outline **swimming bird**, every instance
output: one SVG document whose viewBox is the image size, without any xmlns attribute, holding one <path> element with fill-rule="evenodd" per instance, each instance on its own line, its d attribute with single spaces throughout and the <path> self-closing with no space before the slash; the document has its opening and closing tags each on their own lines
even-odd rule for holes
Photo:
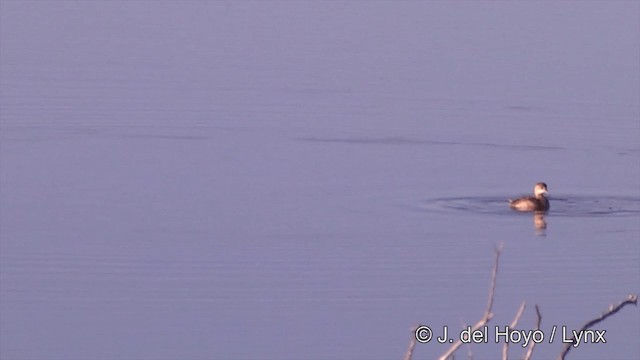
<svg viewBox="0 0 640 360">
<path fill-rule="evenodd" d="M 514 200 L 509 199 L 509 203 L 511 208 L 515 210 L 524 212 L 531 211 L 545 211 L 549 210 L 550 205 L 548 200 L 544 195 L 548 193 L 546 184 L 542 182 L 537 182 L 534 188 L 534 197 L 524 197 Z"/>
</svg>

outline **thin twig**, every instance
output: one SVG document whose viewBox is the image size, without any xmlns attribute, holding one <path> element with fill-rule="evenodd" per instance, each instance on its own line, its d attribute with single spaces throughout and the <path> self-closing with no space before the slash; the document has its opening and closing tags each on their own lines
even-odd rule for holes
<svg viewBox="0 0 640 360">
<path fill-rule="evenodd" d="M 509 327 L 510 330 L 516 327 L 519 320 L 523 313 L 526 306 L 526 302 L 524 301 L 523 301 L 517 313 Z M 504 360 L 508 360 L 508 354 L 509 340 L 507 339 L 503 345 L 502 354 L 502 359 Z"/>
<path fill-rule="evenodd" d="M 467 345 L 466 343 L 467 356 L 467 360 L 472 360 L 474 359 L 473 352 L 473 348 L 471 343 L 470 341 Z M 463 325 L 463 328 L 466 328 L 467 324 Z"/>
<path fill-rule="evenodd" d="M 472 344 L 470 343 L 471 342 L 467 343 L 465 347 L 467 351 L 467 360 L 472 360 L 473 358 Z M 467 328 L 468 324 L 462 319 L 460 319 L 460 325 L 462 329 L 463 329 Z"/>
<path fill-rule="evenodd" d="M 582 327 L 578 332 L 579 333 L 590 328 L 600 322 L 604 320 L 608 317 L 620 311 L 623 307 L 627 305 L 632 304 L 637 306 L 638 295 L 634 294 L 628 294 L 627 299 L 616 305 L 611 305 L 608 310 L 598 317 L 586 323 Z M 574 337 L 571 337 L 572 342 L 567 342 L 558 358 L 560 360 L 564 360 L 576 341 Z"/>
<path fill-rule="evenodd" d="M 412 358 L 413 352 L 417 341 L 415 333 L 418 327 L 414 327 L 410 329 L 412 335 L 407 351 L 404 356 L 403 360 L 411 360 Z"/>
<path fill-rule="evenodd" d="M 488 317 L 487 321 L 493 317 L 492 308 L 494 300 L 494 295 L 496 284 L 497 275 L 498 271 L 499 259 L 502 251 L 503 245 L 502 243 L 495 248 L 495 253 L 494 268 L 492 273 L 491 286 L 489 295 L 488 299 L 487 308 L 485 312 L 485 317 Z"/>
<path fill-rule="evenodd" d="M 530 360 L 536 343 L 537 342 L 533 341 L 529 344 L 527 351 L 523 360 Z M 536 330 L 540 330 L 542 317 L 539 308 L 539 307 L 536 303 L 535 308 L 537 316 L 536 329 Z"/>
<path fill-rule="evenodd" d="M 494 299 L 499 260 L 502 250 L 504 244 L 501 244 L 495 248 L 495 253 L 494 266 L 492 274 L 491 283 L 488 298 L 487 307 L 484 314 L 483 318 L 476 323 L 470 331 L 473 332 L 479 329 L 484 326 L 490 321 L 493 316 L 492 308 Z M 462 339 L 457 339 L 452 345 L 445 353 L 438 358 L 440 360 L 445 360 L 449 359 L 458 348 L 463 344 Z"/>
</svg>

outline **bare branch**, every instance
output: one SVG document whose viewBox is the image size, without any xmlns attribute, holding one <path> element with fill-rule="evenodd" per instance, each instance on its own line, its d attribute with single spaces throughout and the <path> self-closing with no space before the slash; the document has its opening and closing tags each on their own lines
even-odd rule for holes
<svg viewBox="0 0 640 360">
<path fill-rule="evenodd" d="M 467 360 L 473 360 L 474 358 L 471 343 L 470 343 L 466 345 L 467 353 Z"/>
<path fill-rule="evenodd" d="M 494 300 L 494 295 L 495 291 L 499 260 L 502 250 L 504 244 L 501 244 L 495 248 L 494 268 L 493 269 L 490 288 L 488 298 L 487 307 L 484 314 L 483 318 L 478 321 L 473 327 L 471 331 L 475 331 L 486 325 L 490 321 L 493 316 L 492 308 Z M 457 339 L 452 345 L 445 353 L 438 358 L 440 360 L 448 360 L 463 343 L 461 339 Z"/>
<path fill-rule="evenodd" d="M 473 360 L 473 354 L 472 347 L 472 343 L 467 343 L 465 347 L 467 351 L 467 360 Z M 461 319 L 460 322 L 461 328 L 465 328 L 469 325 Z"/>
<path fill-rule="evenodd" d="M 598 317 L 586 323 L 582 327 L 578 332 L 581 332 L 590 328 L 600 322 L 604 320 L 608 317 L 618 312 L 625 306 L 630 304 L 637 305 L 638 295 L 634 294 L 628 294 L 627 299 L 616 305 L 612 304 L 607 311 Z M 566 343 L 561 353 L 558 358 L 560 360 L 564 360 L 566 356 L 569 352 L 573 346 L 575 342 L 575 338 L 571 337 L 572 342 Z"/>
<path fill-rule="evenodd" d="M 536 343 L 537 342 L 533 341 L 529 344 L 527 351 L 525 355 L 524 360 L 530 360 Z M 536 303 L 535 307 L 537 318 L 536 326 L 536 330 L 540 330 L 542 317 L 539 308 L 539 307 Z"/>
<path fill-rule="evenodd" d="M 517 313 L 509 327 L 511 329 L 515 328 L 526 307 L 526 303 L 527 302 L 523 301 Z M 508 360 L 508 354 L 509 340 L 505 341 L 505 342 L 503 346 L 502 355 L 502 359 L 504 360 Z"/>
<path fill-rule="evenodd" d="M 494 268 L 492 273 L 491 286 L 487 306 L 485 313 L 485 317 L 488 317 L 487 321 L 493 317 L 492 308 L 494 300 L 494 295 L 498 270 L 499 260 L 503 247 L 503 243 L 499 244 L 494 250 L 495 254 L 494 263 Z"/>
<path fill-rule="evenodd" d="M 417 341 L 415 333 L 417 329 L 417 326 L 410 329 L 412 334 L 412 335 L 407 351 L 404 356 L 403 360 L 411 360 L 412 358 L 413 352 Z"/>
</svg>

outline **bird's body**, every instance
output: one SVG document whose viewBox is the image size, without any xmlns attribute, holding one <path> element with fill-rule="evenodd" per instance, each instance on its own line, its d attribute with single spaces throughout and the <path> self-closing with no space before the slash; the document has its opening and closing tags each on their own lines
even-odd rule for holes
<svg viewBox="0 0 640 360">
<path fill-rule="evenodd" d="M 523 197 L 515 200 L 509 200 L 510 207 L 515 210 L 520 211 L 526 212 L 533 211 L 548 211 L 550 207 L 549 201 L 544 195 L 548 193 L 547 188 L 547 184 L 540 182 L 535 185 L 534 190 L 534 196 Z"/>
</svg>

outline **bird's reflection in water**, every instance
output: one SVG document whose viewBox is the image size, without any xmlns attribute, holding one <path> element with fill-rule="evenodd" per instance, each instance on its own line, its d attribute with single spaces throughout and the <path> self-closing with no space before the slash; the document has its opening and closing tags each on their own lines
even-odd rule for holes
<svg viewBox="0 0 640 360">
<path fill-rule="evenodd" d="M 535 212 L 533 217 L 535 230 L 536 230 L 536 235 L 542 236 L 546 236 L 546 232 L 547 224 L 545 218 L 545 213 L 541 211 L 536 211 L 538 212 Z"/>
</svg>

